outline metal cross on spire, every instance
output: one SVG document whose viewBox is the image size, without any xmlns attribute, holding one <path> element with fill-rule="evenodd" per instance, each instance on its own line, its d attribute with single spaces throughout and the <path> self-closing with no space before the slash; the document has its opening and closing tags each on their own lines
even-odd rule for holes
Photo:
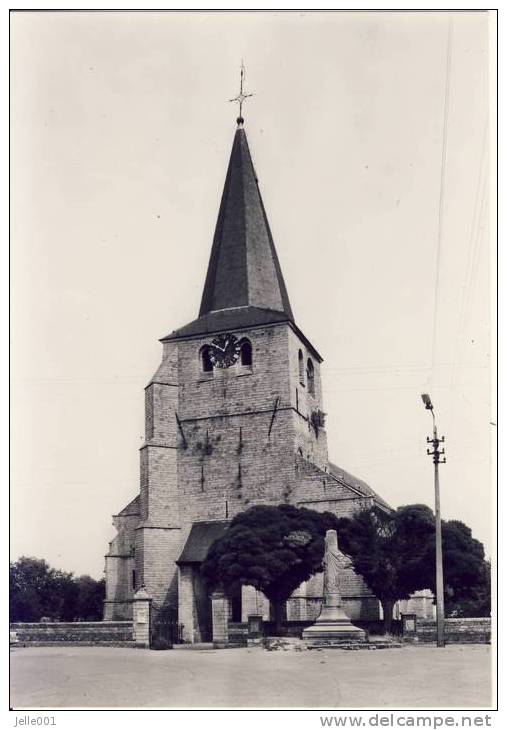
<svg viewBox="0 0 507 730">
<path fill-rule="evenodd" d="M 244 122 L 242 115 L 242 108 L 244 101 L 248 98 L 253 96 L 253 93 L 244 93 L 243 88 L 243 82 L 245 74 L 245 70 L 244 65 L 242 60 L 241 66 L 240 79 L 240 89 L 239 94 L 235 97 L 228 100 L 231 102 L 235 102 L 239 104 L 239 115 L 237 121 L 238 126 L 242 125 Z"/>
</svg>

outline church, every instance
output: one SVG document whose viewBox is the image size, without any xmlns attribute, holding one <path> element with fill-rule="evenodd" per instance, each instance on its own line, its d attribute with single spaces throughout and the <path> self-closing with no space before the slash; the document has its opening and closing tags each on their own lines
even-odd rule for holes
<svg viewBox="0 0 507 730">
<path fill-rule="evenodd" d="M 155 616 L 171 612 L 182 626 L 182 639 L 189 643 L 211 640 L 211 600 L 200 574 L 200 566 L 214 540 L 221 536 L 234 515 L 258 504 L 278 505 L 285 503 L 346 516 L 370 504 L 389 510 L 390 506 L 365 483 L 329 461 L 321 376 L 322 358 L 308 336 L 299 329 L 293 313 L 271 232 L 240 111 L 225 179 L 198 317 L 162 338 L 162 362 L 145 389 L 145 439 L 140 451 L 140 493 L 112 519 L 117 532 L 105 557 L 106 594 L 104 620 L 131 619 L 134 592 L 142 586 L 151 598 Z M 353 620 L 378 620 L 380 606 L 360 577 L 349 568 L 343 581 L 345 610 Z M 318 615 L 322 594 L 322 575 L 316 575 L 295 592 L 287 604 L 287 620 L 312 621 Z M 271 610 L 267 599 L 252 587 L 244 586 L 239 596 L 229 598 L 230 621 L 244 621 L 254 612 L 269 620 Z"/>
</svg>

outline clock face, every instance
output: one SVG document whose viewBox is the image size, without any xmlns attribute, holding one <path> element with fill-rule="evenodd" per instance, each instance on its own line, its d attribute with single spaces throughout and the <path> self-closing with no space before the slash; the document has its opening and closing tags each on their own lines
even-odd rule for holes
<svg viewBox="0 0 507 730">
<path fill-rule="evenodd" d="M 240 346 L 239 342 L 235 336 L 231 334 L 222 334 L 215 338 L 210 345 L 209 355 L 213 365 L 219 368 L 227 368 L 234 364 L 238 359 L 240 351 Z"/>
</svg>

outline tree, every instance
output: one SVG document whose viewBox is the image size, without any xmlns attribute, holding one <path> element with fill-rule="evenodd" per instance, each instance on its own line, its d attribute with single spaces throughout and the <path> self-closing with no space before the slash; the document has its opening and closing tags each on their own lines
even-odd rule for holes
<svg viewBox="0 0 507 730">
<path fill-rule="evenodd" d="M 235 517 L 222 537 L 213 543 L 201 568 L 202 573 L 212 587 L 221 586 L 230 596 L 243 585 L 251 585 L 264 593 L 274 606 L 276 632 L 280 634 L 284 603 L 301 583 L 309 579 L 313 574 L 321 571 L 325 545 L 324 538 L 326 530 L 336 527 L 337 520 L 333 515 L 287 505 L 276 506 L 255 506 Z"/>
<path fill-rule="evenodd" d="M 442 522 L 442 540 L 445 610 L 447 615 L 475 617 L 490 615 L 490 564 L 485 559 L 483 544 L 473 537 L 471 529 L 461 521 L 451 520 Z M 432 572 L 430 587 L 434 590 L 435 583 L 434 574 Z M 434 545 L 431 549 L 430 560 L 434 558 Z"/>
<path fill-rule="evenodd" d="M 428 506 L 415 504 L 402 507 L 391 513 L 386 513 L 377 508 L 363 510 L 352 517 L 339 519 L 340 547 L 351 557 L 355 571 L 360 574 L 382 604 L 384 616 L 384 630 L 389 632 L 394 602 L 400 599 L 407 599 L 413 592 L 426 588 L 436 591 L 435 558 L 435 520 L 432 510 Z M 484 558 L 484 550 L 482 544 L 472 537 L 471 530 L 462 521 L 442 521 L 443 571 L 446 615 L 489 615 L 490 574 L 489 565 Z"/>
<path fill-rule="evenodd" d="M 376 507 L 360 511 L 350 518 L 342 518 L 338 520 L 339 543 L 342 550 L 350 556 L 355 571 L 360 574 L 381 603 L 384 617 L 384 632 L 390 632 L 393 607 L 397 600 L 409 598 L 411 593 L 428 587 L 428 557 L 431 553 L 431 539 L 434 534 L 434 519 L 432 511 L 426 506 L 417 504 L 398 508 L 396 511 L 388 512 Z"/>
<path fill-rule="evenodd" d="M 442 520 L 442 542 L 445 616 L 490 616 L 490 564 L 486 560 L 482 543 L 473 537 L 471 529 L 460 520 Z M 429 537 L 429 542 L 419 568 L 425 576 L 426 587 L 436 593 L 435 552 L 435 537 L 433 532 Z"/>
<path fill-rule="evenodd" d="M 78 618 L 85 621 L 97 621 L 102 619 L 103 613 L 103 603 L 105 596 L 105 581 L 103 578 L 98 581 L 87 575 L 83 575 L 75 579 L 75 584 L 77 588 L 77 600 L 76 613 Z"/>
<path fill-rule="evenodd" d="M 35 581 L 26 580 L 23 567 L 18 564 L 29 559 L 22 557 L 18 563 L 10 563 L 9 582 L 9 597 L 10 619 L 12 621 L 29 622 L 35 620 L 34 616 L 39 616 L 43 615 L 38 594 L 35 585 Z"/>
<path fill-rule="evenodd" d="M 74 577 L 73 574 L 52 568 L 45 560 L 23 556 L 17 561 L 10 564 L 10 620 L 14 622 L 31 622 L 38 621 L 43 617 L 48 617 L 54 620 L 72 621 L 80 619 L 89 620 L 99 620 L 102 615 L 102 601 L 104 597 L 104 580 L 96 581 L 88 576 Z"/>
<path fill-rule="evenodd" d="M 477 583 L 470 591 L 469 595 L 461 597 L 457 599 L 453 597 L 447 600 L 448 610 L 449 615 L 460 617 L 487 617 L 491 616 L 491 565 L 489 561 L 485 560 L 480 570 Z"/>
<path fill-rule="evenodd" d="M 43 616 L 58 618 L 62 608 L 64 587 L 68 582 L 69 574 L 65 574 L 50 567 L 45 560 L 23 556 L 16 562 L 10 564 L 10 606 L 11 620 L 20 621 L 37 621 Z"/>
</svg>

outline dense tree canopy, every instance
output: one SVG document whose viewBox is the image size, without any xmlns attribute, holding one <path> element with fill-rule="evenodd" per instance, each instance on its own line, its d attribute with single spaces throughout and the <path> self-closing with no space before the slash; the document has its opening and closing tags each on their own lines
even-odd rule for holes
<svg viewBox="0 0 507 730">
<path fill-rule="evenodd" d="M 365 509 L 348 518 L 337 518 L 330 513 L 320 513 L 287 505 L 254 507 L 234 518 L 223 536 L 213 544 L 201 569 L 211 586 L 222 586 L 231 596 L 243 585 L 251 585 L 263 592 L 273 603 L 278 630 L 282 619 L 282 606 L 298 586 L 322 569 L 326 529 L 337 529 L 340 550 L 350 556 L 355 571 L 362 576 L 383 607 L 385 631 L 389 631 L 394 603 L 400 599 L 407 599 L 416 591 L 429 588 L 435 592 L 435 522 L 432 510 L 426 505 L 415 504 L 388 511 L 375 507 Z M 473 538 L 470 528 L 455 520 L 442 523 L 446 615 L 489 615 L 490 565 L 485 561 L 483 545 Z"/>
<path fill-rule="evenodd" d="M 442 528 L 444 592 L 446 615 L 467 616 L 490 616 L 490 564 L 485 559 L 484 548 L 481 542 L 473 538 L 471 529 L 460 520 L 443 521 Z M 433 573 L 430 587 L 434 589 L 435 582 Z M 434 544 L 431 548 L 431 559 L 434 555 Z"/>
<path fill-rule="evenodd" d="M 297 587 L 315 573 L 322 570 L 326 530 L 336 528 L 337 520 L 333 515 L 287 505 L 276 506 L 255 506 L 235 517 L 223 536 L 211 546 L 206 560 L 202 566 L 202 572 L 211 586 L 221 586 L 230 594 L 244 585 L 251 585 L 263 592 L 272 602 L 275 609 L 275 619 L 279 630 L 282 614 L 282 606 Z"/>
<path fill-rule="evenodd" d="M 397 599 L 407 599 L 413 592 L 426 588 L 435 590 L 435 522 L 432 510 L 425 505 L 402 506 L 391 513 L 386 513 L 377 508 L 363 510 L 352 517 L 339 519 L 340 547 L 351 557 L 355 571 L 361 574 L 372 591 L 383 604 L 385 630 L 389 630 L 392 608 Z M 484 550 L 482 544 L 473 538 L 470 528 L 458 521 L 442 521 L 442 532 L 445 604 L 447 615 L 489 615 L 489 565 L 484 559 Z"/>
<path fill-rule="evenodd" d="M 65 621 L 84 620 L 101 620 L 103 611 L 103 601 L 105 594 L 104 579 L 97 581 L 89 576 L 74 577 L 73 574 L 51 568 L 45 560 L 29 557 L 22 557 L 10 564 L 10 621 L 15 622 L 33 622 L 45 617 L 55 620 Z"/>
<path fill-rule="evenodd" d="M 425 505 L 410 505 L 391 512 L 387 512 L 377 507 L 360 511 L 351 518 L 341 518 L 338 522 L 339 541 L 341 549 L 351 557 L 355 571 L 362 575 L 369 587 L 381 602 L 383 609 L 385 630 L 389 631 L 394 603 L 400 599 L 406 599 L 415 591 L 429 587 L 427 565 L 430 552 L 431 539 L 434 534 L 434 520 L 432 511 Z"/>
</svg>

